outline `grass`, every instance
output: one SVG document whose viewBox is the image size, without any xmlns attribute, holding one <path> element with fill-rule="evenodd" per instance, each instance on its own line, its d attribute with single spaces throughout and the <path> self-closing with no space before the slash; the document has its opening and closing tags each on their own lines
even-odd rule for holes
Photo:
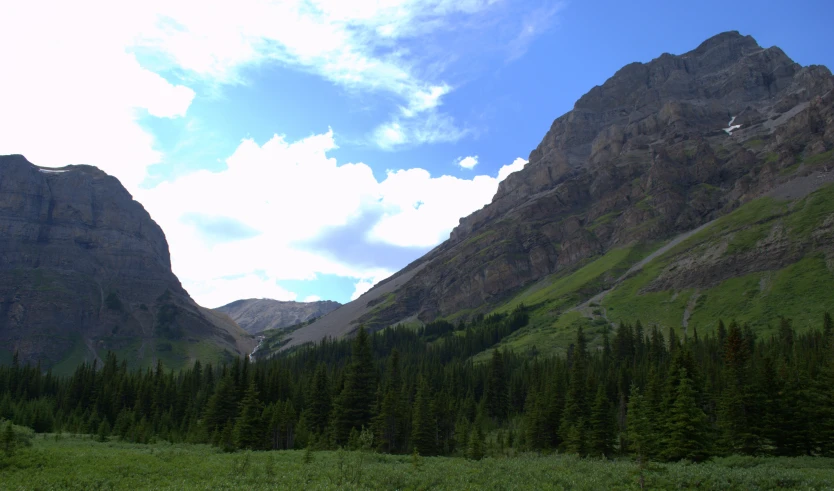
<svg viewBox="0 0 834 491">
<path fill-rule="evenodd" d="M 701 333 L 713 330 L 719 319 L 733 319 L 749 322 L 760 336 L 768 336 L 781 316 L 791 318 L 798 329 L 820 328 L 824 312 L 831 310 L 831 293 L 834 289 L 834 274 L 828 269 L 822 256 L 812 255 L 775 272 L 759 272 L 727 280 L 717 286 L 702 293 L 706 298 L 699 300 L 699 306 L 694 310 L 690 321 Z"/>
<path fill-rule="evenodd" d="M 611 222 L 622 214 L 622 211 L 614 211 L 601 216 L 595 219 L 587 228 L 588 230 L 593 232 L 599 227 L 603 225 L 607 224 Z"/>
<path fill-rule="evenodd" d="M 747 203 L 688 238 L 647 264 L 639 271 L 609 291 L 600 303 L 608 321 L 632 323 L 639 319 L 647 327 L 653 324 L 682 331 L 684 313 L 690 308 L 689 326 L 703 334 L 713 331 L 719 319 L 749 322 L 760 336 L 768 336 L 781 315 L 792 318 L 797 329 L 818 328 L 824 312 L 832 309 L 830 292 L 834 290 L 834 275 L 820 249 L 832 241 L 829 222 L 834 215 L 834 185 L 829 185 L 796 202 L 783 201 L 765 197 Z M 576 327 L 581 326 L 591 333 L 589 343 L 592 347 L 599 338 L 603 317 L 588 318 L 590 309 L 570 310 L 608 286 L 631 266 L 656 248 L 659 244 L 642 244 L 611 251 L 584 264 L 576 270 L 552 275 L 524 290 L 495 311 L 507 312 L 522 302 L 531 308 L 529 325 L 501 341 L 498 346 L 530 355 L 560 353 L 574 340 Z M 777 270 L 756 272 L 726 280 L 708 288 L 646 292 L 646 288 L 678 259 L 695 258 L 723 243 L 727 245 L 724 256 L 733 257 L 749 253 L 778 226 L 783 227 L 789 250 L 802 250 L 804 255 L 800 260 Z M 489 351 L 474 356 L 475 362 L 487 359 Z M 697 302 L 690 301 L 698 294 Z"/>
<path fill-rule="evenodd" d="M 84 362 L 91 362 L 93 358 L 82 338 L 79 334 L 72 334 L 73 346 L 63 359 L 52 368 L 53 373 L 57 375 L 71 375 L 80 364 Z"/>
<path fill-rule="evenodd" d="M 581 298 L 580 291 L 587 289 L 595 293 L 599 290 L 601 278 L 607 273 L 616 270 L 619 265 L 623 270 L 624 263 L 636 262 L 637 260 L 632 253 L 633 247 L 612 249 L 606 254 L 587 263 L 579 269 L 567 274 L 558 273 L 548 277 L 525 290 L 504 305 L 498 308 L 495 312 L 509 312 L 522 303 L 529 306 L 543 304 L 547 304 L 550 309 L 560 305 L 569 304 Z"/>
<path fill-rule="evenodd" d="M 109 490 L 155 489 L 159 490 L 308 489 L 410 489 L 559 490 L 640 489 L 640 471 L 633 461 L 625 459 L 606 461 L 557 455 L 520 454 L 513 456 L 496 456 L 474 461 L 451 457 L 411 457 L 340 451 L 313 452 L 311 463 L 304 463 L 303 451 L 250 452 L 226 454 L 204 445 L 168 444 L 137 445 L 117 442 L 98 443 L 88 438 L 66 437 L 56 441 L 51 434 L 46 439 L 37 438 L 32 447 L 18 451 L 12 458 L 0 458 L 0 480 L 4 489 Z M 783 488 L 806 489 L 831 489 L 834 485 L 834 460 L 822 458 L 769 458 L 732 456 L 697 465 L 685 463 L 664 464 L 652 463 L 642 473 L 647 489 L 737 489 L 754 490 Z"/>
<path fill-rule="evenodd" d="M 834 213 L 834 186 L 826 186 L 790 207 L 792 203 L 765 198 L 750 202 L 734 212 L 719 219 L 711 226 L 691 237 L 645 267 L 641 272 L 624 282 L 606 296 L 603 302 L 610 320 L 634 322 L 639 319 L 645 324 L 656 324 L 668 327 L 680 327 L 692 290 L 677 291 L 641 292 L 677 255 L 686 254 L 696 256 L 702 248 L 728 239 L 727 255 L 741 254 L 753 249 L 760 240 L 766 237 L 776 223 L 782 223 L 786 228 L 787 234 L 794 243 L 825 243 L 829 238 L 813 238 Z M 792 318 L 797 328 L 818 328 L 824 312 L 832 308 L 830 294 L 834 289 L 834 273 L 828 268 L 823 254 L 811 252 L 800 260 L 779 270 L 757 272 L 729 279 L 702 292 L 691 314 L 690 323 L 701 333 L 713 331 L 719 319 L 749 322 L 760 336 L 768 336 L 781 315 Z"/>
<path fill-rule="evenodd" d="M 805 159 L 804 162 L 807 166 L 815 166 L 831 162 L 834 163 L 834 150 L 829 150 L 829 151 L 821 153 Z"/>
</svg>

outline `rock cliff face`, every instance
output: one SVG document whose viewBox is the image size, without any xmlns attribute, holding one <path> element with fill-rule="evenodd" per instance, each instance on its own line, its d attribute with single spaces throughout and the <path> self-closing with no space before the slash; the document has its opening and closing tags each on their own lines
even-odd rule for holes
<svg viewBox="0 0 834 491">
<path fill-rule="evenodd" d="M 333 301 L 299 302 L 289 301 L 280 301 L 269 299 L 248 299 L 236 301 L 214 310 L 226 314 L 247 332 L 251 334 L 256 334 L 269 329 L 280 329 L 303 323 L 322 316 L 340 307 L 340 303 Z"/>
<path fill-rule="evenodd" d="M 424 321 L 457 313 L 484 311 L 530 283 L 551 274 L 571 268 L 589 258 L 630 243 L 662 240 L 695 228 L 792 179 L 800 178 L 834 163 L 834 80 L 825 66 L 799 66 L 777 47 L 762 49 L 752 37 L 730 32 L 715 36 L 684 55 L 663 54 L 652 62 L 630 64 L 578 100 L 573 110 L 556 119 L 524 169 L 505 178 L 490 204 L 463 219 L 445 242 L 386 281 L 399 283 L 392 293 L 384 282 L 356 300 L 349 316 L 339 315 L 348 305 L 329 315 L 327 333 L 315 323 L 296 332 L 289 346 L 328 335 L 349 334 L 361 321 L 374 329 L 412 317 Z"/>
<path fill-rule="evenodd" d="M 0 348 L 8 353 L 17 351 L 23 361 L 40 361 L 48 366 L 65 360 L 69 364 L 102 356 L 111 349 L 137 365 L 151 364 L 159 353 L 170 365 L 189 362 L 194 356 L 190 346 L 209 344 L 210 352 L 232 355 L 247 354 L 254 342 L 232 322 L 196 305 L 171 271 L 167 242 L 161 229 L 115 178 L 90 166 L 71 166 L 60 169 L 40 169 L 19 155 L 0 156 Z"/>
</svg>

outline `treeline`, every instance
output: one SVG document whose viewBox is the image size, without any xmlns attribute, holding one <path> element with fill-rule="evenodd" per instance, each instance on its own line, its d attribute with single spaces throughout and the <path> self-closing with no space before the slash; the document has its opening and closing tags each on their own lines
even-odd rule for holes
<svg viewBox="0 0 834 491">
<path fill-rule="evenodd" d="M 530 358 L 494 349 L 488 362 L 475 364 L 470 359 L 528 323 L 523 305 L 511 313 L 478 318 L 469 323 L 434 322 L 418 329 L 395 327 L 371 334 L 360 328 L 353 340 L 327 341 L 253 364 L 244 359 L 219 367 L 198 364 L 177 374 L 158 365 L 155 370 L 132 371 L 110 354 L 102 366 L 83 364 L 71 377 L 59 378 L 16 362 L 0 369 L 0 417 L 42 432 L 93 433 L 139 443 L 161 439 L 176 442 L 211 443 L 227 450 L 244 449 L 330 448 L 372 446 L 382 452 L 480 456 L 516 450 L 559 451 L 588 456 L 636 455 L 643 459 L 700 461 L 714 455 L 736 454 L 777 455 L 834 455 L 834 328 L 827 314 L 819 328 L 798 335 L 788 319 L 780 319 L 776 335 L 759 339 L 747 326 L 720 323 L 714 334 L 701 337 L 695 332 L 681 340 L 674 330 L 645 329 L 638 323 L 596 333 L 592 349 L 581 328 L 565 356 Z"/>
</svg>

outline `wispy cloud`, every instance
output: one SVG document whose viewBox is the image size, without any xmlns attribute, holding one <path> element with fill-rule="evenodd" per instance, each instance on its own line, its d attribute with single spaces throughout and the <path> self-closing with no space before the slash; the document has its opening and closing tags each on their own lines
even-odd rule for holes
<svg viewBox="0 0 834 491">
<path fill-rule="evenodd" d="M 524 15 L 517 34 L 507 45 L 508 55 L 508 61 L 512 61 L 519 58 L 524 55 L 535 38 L 552 28 L 557 19 L 557 14 L 566 6 L 565 2 L 558 1 L 556 2 L 548 2 L 543 5 Z"/>
</svg>

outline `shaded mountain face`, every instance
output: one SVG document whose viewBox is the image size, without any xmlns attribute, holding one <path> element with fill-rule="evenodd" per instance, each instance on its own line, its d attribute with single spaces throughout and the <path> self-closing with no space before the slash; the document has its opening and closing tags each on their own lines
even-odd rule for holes
<svg viewBox="0 0 834 491">
<path fill-rule="evenodd" d="M 715 36 L 684 55 L 664 54 L 651 62 L 630 64 L 578 100 L 573 110 L 556 119 L 524 169 L 505 178 L 490 204 L 460 221 L 447 241 L 353 302 L 295 333 L 287 346 L 352 332 L 361 322 L 375 329 L 406 320 L 424 321 L 487 312 L 525 287 L 543 278 L 573 270 L 590 259 L 627 245 L 656 243 L 694 229 L 788 182 L 834 166 L 834 80 L 825 66 L 800 67 L 777 47 L 762 49 L 752 37 L 730 32 Z M 666 281 L 683 287 L 687 280 L 670 276 Z"/>
<path fill-rule="evenodd" d="M 215 309 L 215 311 L 226 314 L 248 333 L 255 334 L 272 329 L 280 329 L 300 324 L 325 315 L 341 306 L 339 302 L 331 301 L 301 302 L 287 301 L 280 301 L 269 299 L 246 299 L 236 301 Z"/>
<path fill-rule="evenodd" d="M 202 353 L 210 361 L 248 354 L 255 342 L 228 318 L 198 306 L 189 296 L 171 270 L 168 246 L 162 230 L 114 177 L 90 166 L 71 166 L 60 169 L 40 169 L 19 155 L 0 156 L 0 353 L 4 359 L 16 351 L 22 361 L 40 362 L 49 367 L 63 362 L 69 370 L 80 361 L 103 357 L 109 349 L 136 366 L 149 365 L 161 358 L 168 368 L 185 365 Z"/>
</svg>

